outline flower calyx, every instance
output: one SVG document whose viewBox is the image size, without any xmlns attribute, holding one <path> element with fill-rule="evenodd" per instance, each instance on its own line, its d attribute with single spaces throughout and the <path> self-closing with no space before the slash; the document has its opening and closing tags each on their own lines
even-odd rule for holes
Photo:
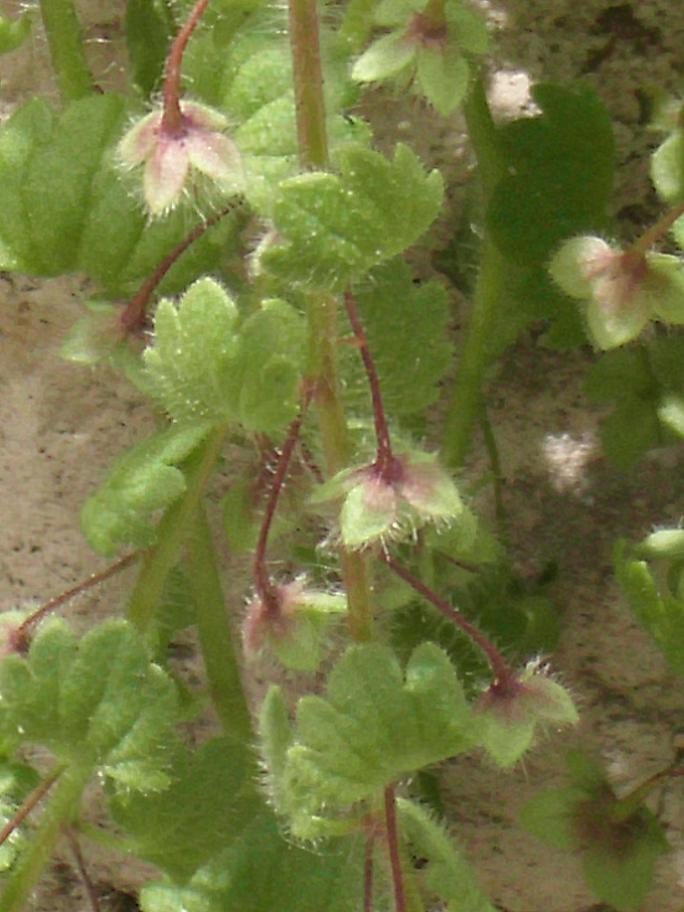
<svg viewBox="0 0 684 912">
<path fill-rule="evenodd" d="M 343 615 L 347 609 L 346 599 L 343 595 L 307 588 L 302 579 L 287 583 L 274 585 L 268 594 L 261 596 L 257 595 L 249 603 L 242 628 L 243 648 L 248 659 L 254 658 L 265 650 L 269 651 L 286 667 L 295 671 L 315 672 L 321 661 L 329 628 L 339 615 Z"/>
<path fill-rule="evenodd" d="M 549 271 L 553 279 L 567 295 L 585 302 L 585 317 L 590 338 L 599 349 L 606 350 L 622 345 L 636 338 L 651 319 L 677 325 L 684 323 L 684 266 L 678 257 L 657 253 L 646 253 L 635 247 L 622 250 L 595 236 L 582 236 L 566 241 L 556 253 L 549 264 Z"/>
<path fill-rule="evenodd" d="M 505 768 L 513 765 L 534 742 L 538 725 L 549 725 L 558 728 L 576 724 L 580 718 L 568 692 L 558 683 L 550 679 L 539 666 L 537 662 L 530 662 L 521 673 L 510 672 L 507 676 L 497 678 L 481 696 L 476 706 L 478 714 L 477 732 L 480 743 L 497 765 Z"/>
<path fill-rule="evenodd" d="M 151 216 L 162 216 L 176 206 L 190 180 L 202 174 L 226 194 L 239 193 L 243 186 L 243 175 L 240 157 L 236 146 L 223 132 L 227 125 L 226 118 L 219 112 L 205 105 L 190 101 L 181 101 L 179 105 L 180 117 L 175 121 L 167 119 L 162 108 L 151 112 L 131 127 L 119 143 L 118 154 L 120 160 L 128 169 L 144 165 L 143 193 L 146 206 Z"/>
<path fill-rule="evenodd" d="M 463 512 L 463 504 L 453 480 L 439 464 L 434 455 L 418 451 L 396 455 L 392 454 L 382 461 L 377 460 L 371 464 L 344 470 L 322 486 L 314 496 L 314 502 L 323 502 L 343 497 L 339 520 L 341 541 L 347 548 L 358 549 L 402 538 L 428 523 L 451 523 Z"/>
</svg>

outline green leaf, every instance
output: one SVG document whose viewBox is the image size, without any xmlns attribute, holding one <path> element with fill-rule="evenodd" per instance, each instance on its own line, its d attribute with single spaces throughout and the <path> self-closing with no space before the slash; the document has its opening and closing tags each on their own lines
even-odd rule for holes
<svg viewBox="0 0 684 912">
<path fill-rule="evenodd" d="M 397 661 L 387 647 L 371 644 L 350 647 L 336 664 L 329 677 L 326 698 L 305 695 L 297 705 L 295 741 L 288 751 L 283 783 L 279 787 L 287 793 L 289 806 L 297 809 L 302 819 L 306 813 L 317 815 L 322 809 L 340 809 L 369 797 L 395 779 L 418 768 L 440 761 L 465 749 L 470 743 L 470 715 L 453 667 L 444 652 L 432 644 L 423 644 L 415 650 L 406 667 L 405 678 Z M 304 823 L 299 818 L 290 822 L 295 834 Z"/>
<path fill-rule="evenodd" d="M 117 459 L 107 478 L 96 493 L 90 496 L 82 508 L 81 523 L 83 533 L 92 548 L 103 555 L 112 555 L 123 543 L 139 547 L 149 547 L 157 539 L 152 515 L 157 511 L 165 509 L 183 495 L 186 486 L 184 476 L 179 466 L 199 445 L 209 432 L 211 426 L 205 423 L 170 427 L 158 432 L 130 449 Z"/>
<path fill-rule="evenodd" d="M 217 282 L 207 277 L 199 280 L 189 289 L 178 304 L 164 299 L 156 310 L 154 345 L 144 352 L 146 388 L 175 421 L 184 422 L 201 420 L 217 424 L 239 421 L 247 430 L 267 433 L 281 429 L 297 413 L 299 382 L 304 359 L 306 325 L 300 314 L 282 300 L 264 301 L 260 310 L 250 315 L 237 329 L 237 307 Z"/>
<path fill-rule="evenodd" d="M 610 119 L 603 105 L 592 91 L 583 86 L 567 88 L 549 84 L 537 84 L 532 91 L 533 98 L 543 112 L 537 117 L 524 117 L 501 129 L 501 139 L 510 171 L 496 186 L 487 212 L 487 224 L 499 249 L 514 262 L 529 267 L 544 263 L 558 244 L 570 236 L 602 228 L 606 222 L 605 210 L 612 188 L 614 149 Z"/>
<path fill-rule="evenodd" d="M 227 738 L 216 738 L 207 742 L 195 751 L 183 751 L 177 755 L 169 772 L 171 783 L 164 793 L 130 796 L 123 794 L 114 797 L 110 804 L 115 821 L 125 830 L 136 855 L 156 865 L 178 883 L 186 883 L 197 870 L 240 834 L 257 812 L 262 803 L 254 784 L 255 769 L 253 757 L 248 747 Z"/>
<path fill-rule="evenodd" d="M 438 214 L 442 199 L 442 181 L 438 171 L 426 174 L 414 153 L 401 143 L 396 148 L 393 161 L 364 147 L 346 147 L 337 153 L 340 175 L 313 171 L 281 182 L 273 208 L 275 225 L 279 241 L 262 248 L 259 257 L 261 266 L 284 281 L 319 291 L 340 291 L 352 280 L 364 274 L 372 267 L 396 256 L 420 237 Z"/>
<path fill-rule="evenodd" d="M 540 840 L 555 848 L 566 851 L 572 851 L 577 848 L 578 838 L 574 818 L 578 804 L 586 799 L 586 791 L 578 786 L 560 788 L 544 789 L 527 802 L 521 810 L 519 819 L 525 829 Z"/>
<path fill-rule="evenodd" d="M 281 816 L 287 814 L 287 797 L 283 792 L 281 787 L 284 781 L 284 775 L 287 759 L 287 752 L 293 741 L 294 731 L 281 688 L 271 684 L 267 692 L 259 712 L 259 723 L 260 751 L 265 765 L 269 794 L 276 812 Z"/>
<path fill-rule="evenodd" d="M 494 908 L 480 888 L 471 867 L 448 835 L 444 826 L 438 822 L 422 807 L 414 802 L 399 798 L 397 804 L 401 828 L 416 851 L 418 857 L 427 859 L 426 882 L 431 891 L 449 905 L 448 910 L 474 912 L 494 912 Z"/>
<path fill-rule="evenodd" d="M 432 281 L 418 286 L 414 283 L 411 270 L 403 261 L 395 260 L 375 269 L 364 283 L 354 290 L 355 299 L 380 382 L 385 411 L 393 417 L 420 412 L 436 401 L 440 393 L 439 384 L 451 362 L 453 347 L 449 337 L 450 312 L 447 293 L 441 285 Z M 342 352 L 347 401 L 352 405 L 368 397 L 367 385 L 356 350 Z"/>
<path fill-rule="evenodd" d="M 124 24 L 129 65 L 129 79 L 147 97 L 159 87 L 163 73 L 166 56 L 172 35 L 171 21 L 163 0 L 130 0 L 127 4 Z"/>
<path fill-rule="evenodd" d="M 146 789 L 166 786 L 164 745 L 175 719 L 175 689 L 170 679 L 156 666 L 150 664 L 144 644 L 135 630 L 122 620 L 105 621 L 77 641 L 63 621 L 50 621 L 40 628 L 25 659 L 13 654 L 0 662 L 0 730 L 20 743 L 39 745 L 47 748 L 63 761 L 81 763 L 89 758 L 106 775 L 115 780 L 121 775 L 128 789 Z"/>
<path fill-rule="evenodd" d="M 611 846 L 594 845 L 585 852 L 582 863 L 584 874 L 588 884 L 600 900 L 607 903 L 620 912 L 636 912 L 642 907 L 647 895 L 653 884 L 655 864 L 659 857 L 669 851 L 670 847 L 664 835 L 662 827 L 653 815 L 644 809 L 632 822 L 631 829 L 624 837 L 626 844 Z"/>
<path fill-rule="evenodd" d="M 226 400 L 226 376 L 236 356 L 238 344 L 236 326 L 238 315 L 236 305 L 216 281 L 207 277 L 195 282 L 177 304 L 167 299 L 161 301 L 156 310 L 154 342 L 143 354 L 149 392 L 175 421 L 202 421 L 228 423 L 234 416 L 234 404 Z"/>
</svg>

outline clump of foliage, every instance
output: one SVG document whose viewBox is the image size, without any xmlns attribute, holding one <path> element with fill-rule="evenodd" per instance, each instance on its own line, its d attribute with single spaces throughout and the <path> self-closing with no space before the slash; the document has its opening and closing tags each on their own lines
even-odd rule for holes
<svg viewBox="0 0 684 912">
<path fill-rule="evenodd" d="M 71 0 L 43 0 L 40 8 L 61 95 L 60 104 L 30 98 L 0 127 L 0 269 L 45 277 L 77 272 L 90 278 L 93 294 L 64 344 L 64 356 L 79 365 L 105 364 L 127 376 L 158 416 L 158 430 L 121 455 L 81 511 L 83 533 L 94 551 L 116 562 L 34 613 L 5 614 L 0 679 L 4 891 L 0 905 L 5 912 L 22 909 L 63 832 L 79 845 L 96 839 L 152 863 L 160 874 L 139 893 L 143 912 L 305 912 L 385 909 L 493 911 L 468 860 L 441 820 L 434 768 L 443 760 L 478 751 L 506 774 L 547 730 L 573 725 L 579 719 L 569 694 L 533 657 L 554 648 L 559 628 L 549 600 L 518 581 L 503 547 L 472 510 L 470 488 L 458 481 L 475 425 L 483 418 L 483 382 L 493 361 L 527 324 L 546 321 L 546 343 L 560 349 L 589 342 L 609 351 L 588 380 L 594 396 L 618 403 L 605 425 L 605 448 L 625 464 L 666 435 L 683 436 L 680 339 L 659 337 L 623 350 L 652 321 L 684 323 L 681 260 L 651 249 L 670 228 L 681 235 L 681 129 L 654 156 L 655 184 L 674 209 L 626 250 L 605 237 L 614 156 L 609 116 L 586 87 L 535 86 L 538 115 L 498 126 L 490 116 L 480 72 L 489 44 L 487 23 L 465 0 L 350 0 L 324 16 L 317 0 L 289 0 L 287 18 L 262 0 L 128 0 L 128 92 L 98 92 L 85 59 Z M 417 282 L 405 251 L 420 243 L 443 209 L 444 181 L 405 143 L 383 156 L 357 106 L 365 90 L 377 86 L 413 93 L 443 117 L 462 107 L 477 160 L 484 208 L 480 259 L 465 336 L 455 359 L 448 288 L 440 281 Z M 599 897 L 621 910 L 637 909 L 650 885 L 654 859 L 667 848 L 659 825 L 636 795 L 618 799 L 598 769 L 574 758 L 569 788 L 541 796 L 524 814 L 533 831 L 583 852 L 587 880 Z M 681 543 L 670 547 L 669 595 L 661 597 L 643 561 L 619 557 L 619 576 L 641 619 L 681 671 Z M 51 613 L 72 595 L 133 563 L 138 573 L 123 613 L 78 638 Z M 219 551 L 206 516 L 206 490 L 229 442 L 245 454 L 221 506 L 229 551 L 251 560 L 244 596 L 222 593 Z M 185 741 L 182 723 L 207 709 L 174 672 L 168 646 L 187 627 L 196 631 L 217 731 L 196 750 Z M 112 822 L 106 836 L 81 819 L 84 789 L 98 781 Z M 0 21 L 0 52 L 17 48 L 33 25 L 30 17 Z M 279 669 L 257 708 L 250 705 L 252 668 Z M 34 746 L 50 759 L 36 768 L 24 760 Z M 35 829 L 23 822 L 42 798 L 45 802 Z M 636 422 L 645 429 L 633 443 L 624 441 Z"/>
</svg>

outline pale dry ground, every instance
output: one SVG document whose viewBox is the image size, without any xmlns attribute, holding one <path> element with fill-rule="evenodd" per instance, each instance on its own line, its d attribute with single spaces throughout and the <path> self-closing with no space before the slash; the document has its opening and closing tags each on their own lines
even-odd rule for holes
<svg viewBox="0 0 684 912">
<path fill-rule="evenodd" d="M 618 473 L 605 464 L 596 447 L 597 418 L 582 395 L 582 379 L 593 356 L 587 351 L 568 355 L 545 352 L 528 337 L 506 355 L 490 387 L 491 419 L 496 429 L 506 481 L 504 496 L 513 527 L 513 545 L 521 570 L 532 577 L 550 558 L 560 562 L 560 580 L 554 594 L 563 622 L 562 641 L 552 665 L 577 698 L 582 717 L 578 741 L 603 757 L 616 783 L 625 789 L 671 762 L 678 733 L 684 729 L 682 687 L 632 620 L 611 581 L 610 550 L 618 535 L 634 539 L 656 524 L 679 521 L 684 511 L 679 484 L 683 460 L 675 450 L 656 454 L 630 473 Z M 109 374 L 79 370 L 58 360 L 58 348 L 64 333 L 80 313 L 85 288 L 79 279 L 42 282 L 15 276 L 0 278 L 0 480 L 4 534 L 0 543 L 0 594 L 6 607 L 46 598 L 102 566 L 83 543 L 78 528 L 78 509 L 116 454 L 152 426 L 149 413 L 129 387 Z M 505 114 L 526 108 L 529 79 L 583 77 L 600 91 L 615 118 L 621 168 L 615 206 L 628 235 L 656 211 L 644 155 L 655 140 L 641 126 L 638 89 L 648 81 L 673 90 L 680 81 L 684 40 L 684 4 L 673 2 L 612 3 L 607 0 L 522 0 L 518 3 L 485 4 L 501 29 L 491 91 L 498 112 Z M 486 889 L 507 912 L 585 912 L 599 908 L 583 886 L 577 860 L 528 838 L 514 820 L 519 805 L 542 786 L 557 783 L 564 749 L 577 741 L 575 735 L 549 739 L 518 770 L 501 776 L 476 757 L 452 764 L 443 773 L 454 829 L 477 866 Z M 386 142 L 419 136 L 421 153 L 458 185 L 469 170 L 457 118 L 445 126 L 415 105 L 384 100 L 373 111 Z M 678 912 L 684 905 L 683 785 L 674 786 L 657 797 L 675 849 L 659 866 L 659 885 L 642 912 Z M 117 3 L 92 0 L 82 3 L 94 64 L 105 86 L 117 84 L 121 46 Z M 0 60 L 0 97 L 5 111 L 26 93 L 51 84 L 39 37 L 25 51 Z M 66 852 L 37 898 L 35 908 L 49 912 L 85 912 L 88 907 Z M 137 880 L 137 872 L 119 859 L 94 866 L 94 877 L 103 894 L 111 887 L 126 891 Z M 69 608 L 82 621 L 118 606 L 124 580 Z M 489 469 L 477 443 L 470 475 Z M 104 908 L 127 908 L 120 896 Z M 16 3 L 0 0 L 0 9 L 15 10 Z M 457 186 L 451 193 L 454 209 L 461 197 Z"/>
</svg>

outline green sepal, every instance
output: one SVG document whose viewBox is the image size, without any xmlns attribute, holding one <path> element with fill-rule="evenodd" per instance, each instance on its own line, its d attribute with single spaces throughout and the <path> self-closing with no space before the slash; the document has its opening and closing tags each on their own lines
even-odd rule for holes
<svg viewBox="0 0 684 912">
<path fill-rule="evenodd" d="M 249 747 L 228 738 L 214 738 L 193 751 L 178 751 L 168 772 L 172 783 L 163 793 L 129 796 L 122 792 L 111 799 L 110 806 L 114 819 L 125 831 L 131 848 L 137 856 L 156 865 L 178 883 L 186 883 L 198 869 L 241 834 L 262 804 L 254 785 L 255 763 Z"/>
<path fill-rule="evenodd" d="M 348 283 L 382 262 L 396 256 L 420 237 L 438 214 L 442 202 L 443 188 L 441 176 L 436 171 L 426 174 L 419 160 L 407 146 L 398 144 L 392 160 L 361 146 L 342 148 L 336 156 L 339 173 L 315 172 L 299 175 L 280 184 L 272 213 L 279 241 L 262 246 L 257 258 L 261 267 L 284 281 L 316 291 L 341 291 Z"/>
<path fill-rule="evenodd" d="M 28 37 L 31 31 L 34 16 L 30 13 L 25 13 L 15 20 L 8 17 L 0 16 L 0 55 L 14 50 L 20 47 Z"/>
<path fill-rule="evenodd" d="M 270 685 L 259 711 L 258 724 L 260 743 L 260 751 L 264 764 L 267 790 L 275 811 L 280 816 L 287 816 L 290 811 L 287 792 L 283 787 L 288 750 L 294 740 L 294 728 L 289 716 L 288 709 L 281 688 L 275 685 Z"/>
<path fill-rule="evenodd" d="M 638 556 L 648 559 L 671 559 L 684 557 L 684 529 L 678 528 L 674 529 L 662 529 L 650 534 L 636 546 L 635 551 Z"/>
<path fill-rule="evenodd" d="M 0 732 L 16 742 L 46 747 L 59 759 L 66 762 L 89 762 L 112 780 L 122 782 L 128 790 L 147 790 L 167 787 L 168 780 L 164 747 L 176 717 L 176 693 L 172 681 L 156 666 L 150 663 L 144 643 L 132 627 L 122 620 L 109 620 L 92 629 L 79 642 L 61 619 L 46 623 L 36 634 L 26 658 L 10 654 L 0 664 Z"/>
<path fill-rule="evenodd" d="M 450 41 L 443 49 L 427 47 L 419 49 L 416 56 L 418 84 L 424 95 L 437 112 L 444 117 L 448 116 L 460 106 L 467 93 L 470 76 L 470 66 L 457 45 Z"/>
<path fill-rule="evenodd" d="M 208 422 L 170 426 L 134 446 L 117 459 L 108 476 L 96 493 L 89 497 L 81 510 L 81 527 L 86 540 L 95 551 L 106 556 L 114 554 L 121 545 L 127 544 L 137 547 L 149 547 L 157 540 L 153 516 L 157 511 L 165 509 L 182 496 L 186 489 L 185 479 L 180 465 L 202 442 L 212 428 Z"/>
<path fill-rule="evenodd" d="M 661 199 L 670 204 L 674 204 L 680 201 L 684 195 L 684 133 L 683 129 L 677 129 L 669 135 L 652 155 L 650 168 L 651 178 Z"/>
<path fill-rule="evenodd" d="M 494 908 L 481 889 L 470 865 L 448 835 L 445 826 L 436 820 L 422 807 L 414 802 L 398 797 L 397 808 L 401 829 L 415 850 L 416 856 L 427 860 L 426 883 L 431 892 L 448 904 L 448 908 L 454 912 L 461 909 L 470 912 L 495 912 Z"/>
<path fill-rule="evenodd" d="M 287 668 L 297 671 L 313 673 L 319 668 L 324 654 L 331 626 L 347 612 L 347 602 L 345 596 L 305 590 L 283 635 L 278 637 L 274 636 L 268 638 L 269 647 L 280 662 Z"/>
<path fill-rule="evenodd" d="M 351 646 L 337 663 L 329 676 L 326 697 L 308 696 L 301 698 L 297 706 L 295 741 L 288 750 L 282 787 L 289 807 L 298 808 L 298 817 L 290 822 L 295 836 L 304 824 L 299 819 L 343 809 L 373 795 L 389 783 L 415 769 L 437 762 L 464 750 L 472 743 L 470 714 L 454 669 L 444 652 L 428 642 L 418 647 L 410 658 L 404 675 L 393 653 L 386 647 L 375 644 Z"/>
<path fill-rule="evenodd" d="M 357 60 L 354 65 L 351 72 L 352 79 L 362 83 L 380 81 L 394 75 L 411 64 L 416 55 L 415 44 L 407 40 L 403 30 L 398 30 L 382 36 L 373 42 Z"/>
</svg>

